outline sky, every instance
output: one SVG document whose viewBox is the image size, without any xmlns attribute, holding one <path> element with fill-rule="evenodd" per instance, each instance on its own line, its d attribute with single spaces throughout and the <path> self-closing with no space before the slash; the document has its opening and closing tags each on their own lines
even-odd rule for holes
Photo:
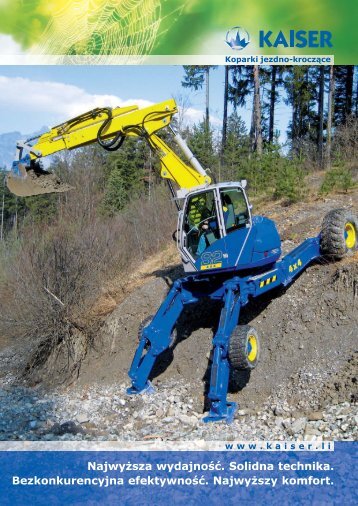
<svg viewBox="0 0 358 506">
<path fill-rule="evenodd" d="M 177 98 L 181 95 L 190 101 L 187 116 L 188 122 L 197 122 L 203 118 L 205 106 L 205 90 L 193 91 L 181 86 L 184 71 L 182 66 L 131 66 L 0 66 L 0 134 L 16 131 L 26 134 L 36 132 L 45 126 L 51 127 L 72 117 L 98 106 L 119 106 L 133 104 L 144 106 L 162 101 L 172 97 Z M 212 125 L 219 130 L 222 122 L 223 100 L 224 66 L 211 71 L 210 90 L 210 112 Z M 277 106 L 275 127 L 281 131 L 281 141 L 286 139 L 285 131 L 290 118 L 288 107 L 281 101 Z M 238 111 L 249 128 L 251 118 L 251 105 Z"/>
</svg>

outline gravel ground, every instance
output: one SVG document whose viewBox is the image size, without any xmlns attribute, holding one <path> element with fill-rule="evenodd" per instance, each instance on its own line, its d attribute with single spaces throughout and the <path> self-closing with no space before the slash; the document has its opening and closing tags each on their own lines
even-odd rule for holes
<svg viewBox="0 0 358 506">
<path fill-rule="evenodd" d="M 11 379 L 7 377 L 7 383 L 3 380 L 0 390 L 0 402 L 3 407 L 0 417 L 0 440 L 96 440 L 100 441 L 115 440 L 198 440 L 306 440 L 310 441 L 331 440 L 353 440 L 357 438 L 358 407 L 350 402 L 340 402 L 321 409 L 307 409 L 302 411 L 282 400 L 272 398 L 258 411 L 247 409 L 238 409 L 234 422 L 230 426 L 224 423 L 206 424 L 202 422 L 202 413 L 196 409 L 194 400 L 189 393 L 196 386 L 167 381 L 163 383 L 154 395 L 128 396 L 123 393 L 126 385 L 98 386 L 71 389 L 66 392 L 56 391 L 49 393 L 36 389 L 11 386 Z M 306 395 L 312 397 L 312 392 L 307 390 Z"/>
</svg>

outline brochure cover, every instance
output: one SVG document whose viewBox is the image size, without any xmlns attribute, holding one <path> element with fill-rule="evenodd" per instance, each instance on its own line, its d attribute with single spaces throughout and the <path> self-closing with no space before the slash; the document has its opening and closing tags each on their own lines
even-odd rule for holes
<svg viewBox="0 0 358 506">
<path fill-rule="evenodd" d="M 358 198 L 358 70 L 357 3 L 349 0 L 236 1 L 161 0 L 0 0 L 0 505 L 139 505 L 186 504 L 357 505 L 357 478 Z"/>
</svg>

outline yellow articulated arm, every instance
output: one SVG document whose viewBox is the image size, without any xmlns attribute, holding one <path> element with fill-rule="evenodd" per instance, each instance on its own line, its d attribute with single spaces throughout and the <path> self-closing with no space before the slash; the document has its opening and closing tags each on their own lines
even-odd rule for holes
<svg viewBox="0 0 358 506">
<path fill-rule="evenodd" d="M 70 150 L 97 142 L 99 138 L 102 142 L 109 141 L 119 135 L 130 136 L 141 135 L 141 129 L 150 135 L 170 124 L 171 117 L 178 111 L 174 100 L 169 100 L 140 110 L 136 105 L 120 108 L 97 108 L 52 128 L 49 132 L 42 134 L 32 146 L 30 157 L 34 159 L 47 156 L 63 150 Z"/>
<path fill-rule="evenodd" d="M 186 190 L 203 185 L 210 184 L 211 180 L 199 163 L 192 154 L 182 138 L 171 130 L 174 135 L 174 139 L 189 161 L 189 166 L 155 133 L 163 128 L 168 127 L 173 116 L 177 111 L 175 100 L 171 99 L 161 103 L 141 109 L 134 105 L 120 108 L 97 108 L 52 128 L 51 130 L 32 140 L 18 143 L 18 161 L 13 164 L 13 177 L 19 180 L 29 175 L 30 167 L 26 167 L 26 173 L 22 164 L 24 150 L 28 152 L 32 162 L 44 157 L 66 150 L 70 150 L 97 142 L 106 149 L 112 151 L 119 148 L 123 141 L 128 136 L 144 137 L 161 161 L 161 177 L 174 181 L 181 189 Z M 8 184 L 10 188 L 11 182 L 9 177 Z"/>
<path fill-rule="evenodd" d="M 150 144 L 158 155 L 160 159 L 161 167 L 161 175 L 163 178 L 170 179 L 176 182 L 179 188 L 186 190 L 203 185 L 211 184 L 211 179 L 201 167 L 191 153 L 187 156 L 194 166 L 194 168 L 184 163 L 168 145 L 161 139 L 157 135 L 153 134 L 150 138 Z M 182 147 L 177 141 L 182 139 L 178 134 L 174 134 L 174 140 Z"/>
</svg>

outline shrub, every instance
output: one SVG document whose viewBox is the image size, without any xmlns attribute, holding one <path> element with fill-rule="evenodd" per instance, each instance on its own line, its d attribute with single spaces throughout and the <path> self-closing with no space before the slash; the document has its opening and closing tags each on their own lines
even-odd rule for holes
<svg viewBox="0 0 358 506">
<path fill-rule="evenodd" d="M 16 247 L 10 244 L 3 250 L 0 289 L 0 335 L 27 339 L 32 344 L 37 363 L 44 363 L 60 342 L 68 352 L 68 365 L 75 362 L 77 341 L 84 338 L 85 347 L 92 344 L 99 321 L 93 321 L 92 310 L 106 282 L 120 274 L 125 279 L 129 271 L 140 261 L 163 248 L 167 243 L 175 226 L 175 213 L 166 193 L 160 185 L 153 193 L 150 200 L 146 195 L 133 201 L 125 211 L 112 217 L 102 217 L 94 204 L 95 194 L 76 192 L 68 193 L 59 206 L 57 216 L 49 223 L 30 222 L 24 225 L 20 239 L 16 243 Z"/>
<path fill-rule="evenodd" d="M 332 191 L 339 190 L 347 191 L 348 189 L 353 187 L 354 183 L 351 169 L 341 166 L 333 168 L 325 173 L 324 179 L 320 189 L 320 194 L 326 194 Z"/>
<path fill-rule="evenodd" d="M 287 199 L 287 203 L 295 203 L 303 199 L 306 193 L 306 187 L 304 181 L 304 172 L 298 165 L 291 161 L 286 159 L 281 159 L 281 161 L 278 165 L 276 175 L 274 197 L 278 199 L 281 198 Z"/>
<path fill-rule="evenodd" d="M 349 163 L 356 163 L 358 152 L 358 118 L 355 116 L 348 116 L 346 123 L 337 127 L 334 134 L 332 146 L 332 157 L 336 162 Z"/>
</svg>

